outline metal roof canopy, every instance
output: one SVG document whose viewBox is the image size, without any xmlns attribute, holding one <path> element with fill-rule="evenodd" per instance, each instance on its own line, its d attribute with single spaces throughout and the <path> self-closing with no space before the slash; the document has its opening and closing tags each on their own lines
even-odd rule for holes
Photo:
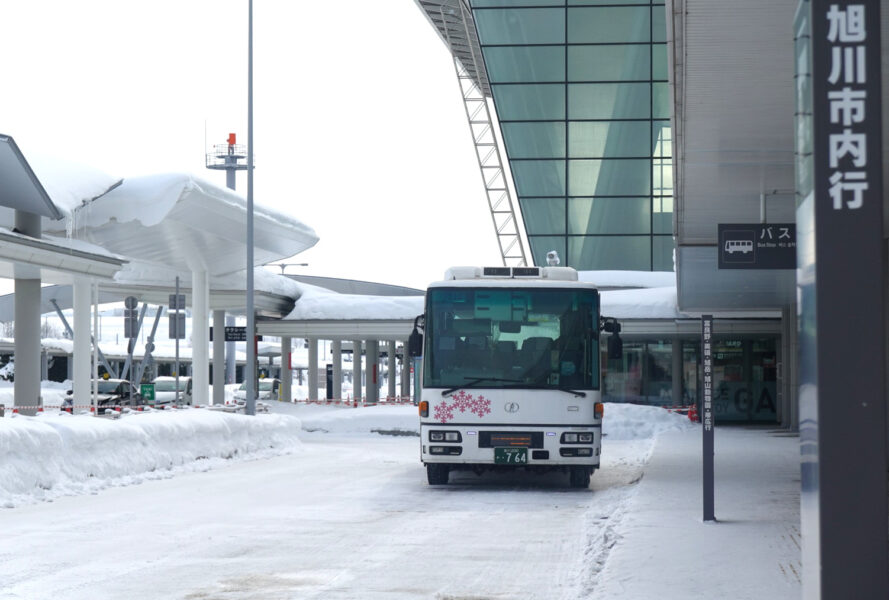
<svg viewBox="0 0 889 600">
<path fill-rule="evenodd" d="M 471 9 L 464 0 L 415 0 L 452 54 L 459 59 L 464 68 L 486 96 L 490 97 L 492 94 L 483 61 L 476 62 L 473 58 L 473 52 L 476 57 L 482 56 L 479 42 L 474 23 L 470 22 L 467 27 L 450 27 L 443 21 L 443 13 L 455 22 L 462 21 L 464 13 L 471 18 Z M 464 4 L 461 12 L 461 4 Z M 469 34 L 464 33 L 468 30 Z"/>
<path fill-rule="evenodd" d="M 775 309 L 795 302 L 795 273 L 791 270 L 771 271 L 717 270 L 717 224 L 722 223 L 748 223 L 760 221 L 761 197 L 765 197 L 769 222 L 795 222 L 794 175 L 794 71 L 793 21 L 797 0 L 754 0 L 741 4 L 728 0 L 667 0 L 668 51 L 672 102 L 674 188 L 675 194 L 674 231 L 677 243 L 676 258 L 678 305 L 684 311 Z"/>
<path fill-rule="evenodd" d="M 122 302 L 128 296 L 134 296 L 141 302 L 167 307 L 169 300 L 169 295 L 174 293 L 174 286 L 123 285 L 109 282 L 99 282 L 99 304 Z M 268 292 L 256 291 L 255 308 L 262 317 L 281 318 L 293 310 L 294 302 L 292 298 Z M 224 310 L 231 314 L 243 314 L 245 306 L 243 290 L 214 290 L 211 286 L 209 304 L 210 310 Z M 73 308 L 72 287 L 63 284 L 41 287 L 41 314 L 51 313 L 56 310 L 51 301 L 55 300 L 61 310 Z M 15 294 L 0 295 L 0 322 L 14 320 Z M 191 305 L 190 281 L 180 285 L 180 293 L 186 296 L 186 304 Z M 0 262 L 0 271 L 4 266 Z"/>
<path fill-rule="evenodd" d="M 0 188 L 0 205 L 26 212 L 58 220 L 62 218 L 62 214 L 52 201 L 11 136 L 0 134 L 0 180 L 2 184 Z"/>
</svg>

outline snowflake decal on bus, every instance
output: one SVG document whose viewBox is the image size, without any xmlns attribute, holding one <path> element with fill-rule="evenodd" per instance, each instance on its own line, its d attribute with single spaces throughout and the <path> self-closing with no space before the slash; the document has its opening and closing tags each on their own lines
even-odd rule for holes
<svg viewBox="0 0 889 600">
<path fill-rule="evenodd" d="M 463 389 L 451 397 L 452 402 L 449 403 L 445 400 L 434 407 L 434 418 L 438 421 L 444 423 L 448 422 L 454 419 L 454 411 L 457 410 L 461 413 L 469 412 L 476 415 L 480 418 L 487 414 L 491 414 L 491 401 L 480 395 L 476 398 L 471 394 L 467 394 Z"/>
</svg>

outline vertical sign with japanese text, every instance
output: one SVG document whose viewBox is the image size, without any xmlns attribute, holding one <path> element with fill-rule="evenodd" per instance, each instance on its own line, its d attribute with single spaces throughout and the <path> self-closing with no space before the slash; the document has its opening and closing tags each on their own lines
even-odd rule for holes
<svg viewBox="0 0 889 600">
<path fill-rule="evenodd" d="M 810 9 L 813 194 L 799 204 L 797 225 L 806 224 L 805 243 L 801 236 L 799 251 L 801 385 L 800 390 L 800 428 L 802 444 L 801 519 L 803 526 L 804 597 L 889 597 L 887 540 L 886 417 L 884 374 L 883 223 L 880 2 L 876 0 L 812 0 L 800 6 Z M 856 490 L 850 507 L 849 489 Z"/>
<path fill-rule="evenodd" d="M 703 435 L 703 520 L 715 521 L 714 492 L 714 422 L 712 396 L 713 380 L 712 345 L 713 320 L 712 315 L 702 315 L 702 354 L 703 394 L 701 415 Z"/>
</svg>

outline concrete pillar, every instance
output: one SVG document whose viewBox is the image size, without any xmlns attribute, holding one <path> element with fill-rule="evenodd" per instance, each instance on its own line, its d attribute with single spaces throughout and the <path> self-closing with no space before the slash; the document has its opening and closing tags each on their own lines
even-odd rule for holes
<svg viewBox="0 0 889 600">
<path fill-rule="evenodd" d="M 15 368 L 14 387 L 14 405 L 20 407 L 20 414 L 36 415 L 40 394 L 41 347 L 40 294 L 40 279 L 15 279 L 14 288 L 15 292 L 14 309 L 15 324 L 14 341 L 15 350 L 14 355 Z"/>
<path fill-rule="evenodd" d="M 389 399 L 394 400 L 396 395 L 396 342 L 392 340 L 387 343 L 387 375 L 388 391 L 387 395 Z"/>
<path fill-rule="evenodd" d="M 334 399 L 342 399 L 342 342 L 339 340 L 334 340 L 331 345 L 332 375 L 332 394 Z"/>
<path fill-rule="evenodd" d="M 366 403 L 377 403 L 379 400 L 379 371 L 378 367 L 379 359 L 379 342 L 376 340 L 368 340 L 366 352 Z"/>
<path fill-rule="evenodd" d="M 407 349 L 408 345 L 407 340 L 403 340 L 402 345 L 403 350 L 402 355 L 401 389 L 401 395 L 404 400 L 410 396 L 411 374 L 411 359 L 407 353 Z"/>
<path fill-rule="evenodd" d="M 73 381 L 73 404 L 84 406 L 90 404 L 91 385 L 91 333 L 90 329 L 91 289 L 91 280 L 81 277 L 76 277 L 73 284 L 73 355 L 69 363 L 69 376 Z"/>
<path fill-rule="evenodd" d="M 209 310 L 209 293 L 207 272 L 202 270 L 192 271 L 192 364 L 193 404 L 206 406 L 209 402 Z"/>
<path fill-rule="evenodd" d="M 292 371 L 290 368 L 290 357 L 292 349 L 292 342 L 290 337 L 281 337 L 281 354 L 280 358 L 281 400 L 285 402 L 293 402 L 292 383 Z"/>
<path fill-rule="evenodd" d="M 318 339 L 309 339 L 308 342 L 308 400 L 318 400 Z"/>
<path fill-rule="evenodd" d="M 40 402 L 41 333 L 40 310 L 40 274 L 38 269 L 28 269 L 21 273 L 17 271 L 14 285 L 15 297 L 14 315 L 15 321 L 14 343 L 15 350 L 14 406 L 36 407 Z M 20 233 L 39 239 L 41 235 L 41 224 L 39 215 L 16 210 L 14 218 L 15 229 Z M 19 410 L 23 414 L 36 414 L 36 408 L 23 408 Z"/>
<path fill-rule="evenodd" d="M 363 397 L 362 392 L 362 368 L 361 364 L 362 358 L 362 341 L 358 340 L 353 340 L 353 397 L 355 400 L 359 400 Z"/>
<path fill-rule="evenodd" d="M 225 322 L 225 311 L 221 310 L 213 310 L 213 391 L 212 404 L 217 405 L 224 405 L 225 368 L 225 336 L 224 332 Z"/>
<path fill-rule="evenodd" d="M 48 352 L 41 346 L 40 361 L 40 380 L 43 381 L 48 380 L 49 359 Z"/>
</svg>

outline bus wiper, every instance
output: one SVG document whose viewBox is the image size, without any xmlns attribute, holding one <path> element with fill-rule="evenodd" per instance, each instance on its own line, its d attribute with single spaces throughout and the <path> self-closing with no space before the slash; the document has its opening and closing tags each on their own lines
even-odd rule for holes
<svg viewBox="0 0 889 600">
<path fill-rule="evenodd" d="M 462 388 L 471 388 L 484 381 L 498 382 L 521 383 L 522 380 L 516 379 L 508 379 L 492 377 L 478 377 L 476 378 L 464 377 L 468 380 L 466 384 L 450 388 L 441 392 L 441 396 L 446 396 Z"/>
<path fill-rule="evenodd" d="M 563 387 L 558 387 L 560 388 L 555 388 L 560 391 L 573 394 L 577 397 L 586 397 L 586 393 L 581 391 L 578 391 Z"/>
</svg>

